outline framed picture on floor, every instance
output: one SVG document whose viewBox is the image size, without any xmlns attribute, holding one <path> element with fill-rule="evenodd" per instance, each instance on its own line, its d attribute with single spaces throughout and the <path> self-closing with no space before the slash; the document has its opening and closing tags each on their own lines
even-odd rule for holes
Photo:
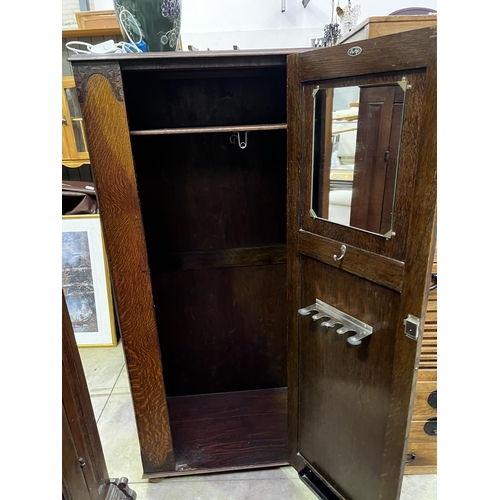
<svg viewBox="0 0 500 500">
<path fill-rule="evenodd" d="M 117 346 L 110 279 L 101 228 L 100 215 L 91 215 L 62 216 L 62 285 L 78 347 Z"/>
</svg>

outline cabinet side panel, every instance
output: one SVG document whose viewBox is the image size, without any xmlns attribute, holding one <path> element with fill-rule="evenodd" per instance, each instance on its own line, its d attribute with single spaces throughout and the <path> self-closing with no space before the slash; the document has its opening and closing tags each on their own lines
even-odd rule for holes
<svg viewBox="0 0 500 500">
<path fill-rule="evenodd" d="M 92 64 L 74 64 L 74 70 L 78 93 L 86 126 L 91 159 L 99 201 L 103 230 L 115 295 L 120 327 L 127 363 L 143 464 L 145 474 L 174 469 L 173 450 L 154 311 L 150 278 L 140 206 L 138 196 L 120 71 L 117 63 Z"/>
<path fill-rule="evenodd" d="M 288 125 L 287 142 L 288 161 L 287 170 L 287 287 L 288 362 L 288 445 L 289 461 L 298 470 L 303 464 L 297 454 L 298 445 L 298 334 L 297 311 L 299 307 L 299 291 L 298 282 L 299 266 L 298 241 L 300 194 L 301 138 L 300 86 L 299 55 L 290 55 L 287 59 L 288 72 L 287 77 L 288 84 L 287 103 L 287 121 Z"/>
</svg>

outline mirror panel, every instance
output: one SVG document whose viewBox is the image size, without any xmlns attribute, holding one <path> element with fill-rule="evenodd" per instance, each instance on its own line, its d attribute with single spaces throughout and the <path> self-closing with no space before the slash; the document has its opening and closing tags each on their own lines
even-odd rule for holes
<svg viewBox="0 0 500 500">
<path fill-rule="evenodd" d="M 310 216 L 380 235 L 389 238 L 393 236 L 394 204 L 405 101 L 406 81 L 387 84 L 315 89 L 312 185 L 312 203 Z"/>
</svg>

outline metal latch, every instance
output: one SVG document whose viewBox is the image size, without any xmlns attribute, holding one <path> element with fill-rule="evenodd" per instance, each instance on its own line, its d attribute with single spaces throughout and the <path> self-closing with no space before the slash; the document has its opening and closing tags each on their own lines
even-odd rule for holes
<svg viewBox="0 0 500 500">
<path fill-rule="evenodd" d="M 406 336 L 416 341 L 418 339 L 418 335 L 420 327 L 420 318 L 414 316 L 410 314 L 404 321 L 405 331 Z"/>
</svg>

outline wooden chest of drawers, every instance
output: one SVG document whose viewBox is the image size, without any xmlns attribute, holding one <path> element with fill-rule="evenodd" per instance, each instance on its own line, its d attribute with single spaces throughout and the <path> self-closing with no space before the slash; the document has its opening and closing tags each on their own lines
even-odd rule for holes
<svg viewBox="0 0 500 500">
<path fill-rule="evenodd" d="M 422 344 L 417 385 L 407 452 L 407 464 L 405 468 L 405 474 L 437 474 L 437 288 L 430 291 Z M 437 274 L 437 251 L 432 272 Z"/>
<path fill-rule="evenodd" d="M 396 33 L 418 29 L 437 25 L 437 15 L 413 15 L 403 16 L 393 15 L 391 16 L 378 16 L 368 18 L 363 22 L 342 38 L 340 43 L 349 43 L 361 40 L 379 37 Z"/>
</svg>

